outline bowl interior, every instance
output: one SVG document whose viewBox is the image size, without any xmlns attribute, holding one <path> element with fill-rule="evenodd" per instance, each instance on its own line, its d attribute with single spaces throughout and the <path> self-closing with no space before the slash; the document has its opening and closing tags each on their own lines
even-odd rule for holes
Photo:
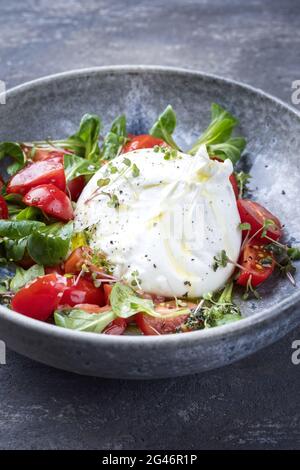
<svg viewBox="0 0 300 470">
<path fill-rule="evenodd" d="M 187 148 L 206 126 L 210 120 L 210 107 L 212 102 L 216 102 L 225 107 L 240 120 L 238 132 L 246 138 L 248 143 L 240 168 L 251 173 L 250 194 L 277 215 L 286 227 L 285 234 L 286 241 L 300 242 L 300 207 L 298 202 L 300 183 L 300 161 L 299 157 L 300 141 L 300 121 L 296 113 L 272 99 L 251 89 L 234 83 L 203 75 L 177 71 L 146 68 L 132 69 L 83 71 L 47 79 L 15 89 L 8 96 L 6 106 L 0 106 L 0 140 L 28 141 L 49 138 L 61 138 L 74 132 L 82 115 L 87 112 L 99 114 L 103 121 L 103 133 L 107 130 L 111 122 L 118 114 L 125 113 L 128 120 L 128 130 L 132 133 L 146 133 L 160 112 L 170 103 L 176 111 L 178 122 L 175 138 L 183 148 Z M 259 302 L 251 300 L 243 303 L 243 315 L 248 316 L 255 312 L 274 306 L 280 301 L 295 293 L 295 288 L 285 279 L 275 277 L 259 289 L 263 297 Z M 300 278 L 299 272 L 295 278 Z"/>
</svg>

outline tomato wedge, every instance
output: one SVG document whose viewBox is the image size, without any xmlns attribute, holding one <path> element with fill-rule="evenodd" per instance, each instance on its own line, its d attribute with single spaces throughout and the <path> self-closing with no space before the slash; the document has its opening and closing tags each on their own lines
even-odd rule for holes
<svg viewBox="0 0 300 470">
<path fill-rule="evenodd" d="M 239 195 L 239 189 L 237 181 L 235 176 L 234 173 L 232 173 L 229 178 L 230 181 L 233 188 L 233 189 L 236 199 L 238 199 Z"/>
<path fill-rule="evenodd" d="M 81 271 L 82 267 L 87 261 L 91 254 L 91 249 L 86 246 L 82 246 L 84 247 L 79 247 L 74 250 L 69 256 L 65 262 L 64 268 L 65 272 L 65 273 L 69 273 L 74 274 L 78 273 Z"/>
<path fill-rule="evenodd" d="M 0 194 L 0 219 L 8 219 L 9 214 L 8 209 L 7 203 L 6 202 L 4 198 Z"/>
<path fill-rule="evenodd" d="M 50 160 L 48 159 L 59 161 L 57 162 L 63 163 L 63 158 L 65 154 L 69 153 L 62 149 L 53 150 L 38 148 L 36 148 L 33 154 L 32 159 L 34 162 L 41 161 Z"/>
<path fill-rule="evenodd" d="M 85 185 L 85 177 L 83 176 L 79 176 L 75 178 L 67 183 L 67 187 L 70 193 L 71 199 L 71 200 L 76 202 L 78 199 Z"/>
<path fill-rule="evenodd" d="M 52 184 L 44 184 L 31 189 L 23 198 L 23 202 L 27 205 L 37 207 L 44 211 L 45 213 L 63 221 L 68 221 L 73 219 L 74 215 L 72 205 L 70 200 L 66 194 L 62 191 Z"/>
<path fill-rule="evenodd" d="M 42 184 L 50 184 L 54 185 L 64 192 L 66 188 L 66 182 L 63 164 L 55 161 L 47 160 L 33 163 L 27 166 L 14 175 L 10 180 L 7 186 L 7 193 L 16 193 L 24 195 L 31 189 Z"/>
<path fill-rule="evenodd" d="M 157 335 L 168 334 L 177 332 L 178 328 L 188 319 L 189 314 L 184 314 L 180 315 L 176 314 L 177 308 L 157 307 L 156 309 L 162 316 L 161 318 L 148 315 L 143 313 L 139 313 L 135 315 L 135 320 L 142 333 L 145 335 Z"/>
<path fill-rule="evenodd" d="M 273 273 L 275 266 L 275 262 L 273 254 L 265 249 L 263 245 L 260 246 L 256 245 L 246 244 L 240 257 L 240 264 L 243 266 L 244 270 L 241 270 L 239 275 L 236 281 L 240 286 L 246 286 L 251 280 L 251 284 L 254 288 L 263 282 Z"/>
<path fill-rule="evenodd" d="M 110 305 L 110 296 L 113 286 L 110 284 L 103 284 L 103 287 L 105 299 L 105 303 L 108 305 Z"/>
<path fill-rule="evenodd" d="M 185 322 L 189 315 L 184 315 L 176 316 L 172 315 L 166 316 L 162 318 L 158 318 L 142 313 L 136 314 L 136 322 L 141 331 L 145 335 L 159 335 L 166 334 L 175 333 L 180 326 Z"/>
<path fill-rule="evenodd" d="M 256 234 L 255 238 L 255 242 L 259 244 L 264 244 L 269 243 L 273 240 L 275 241 L 279 240 L 282 235 L 282 227 L 280 222 L 278 218 L 265 208 L 261 205 L 251 200 L 245 199 L 238 199 L 237 204 L 242 224 L 243 223 L 249 223 L 251 227 L 249 234 L 250 238 Z M 269 226 L 266 233 L 267 237 L 261 237 L 262 230 L 267 220 L 273 221 L 273 224 Z"/>
<path fill-rule="evenodd" d="M 127 321 L 123 318 L 117 318 L 109 324 L 105 329 L 103 332 L 104 334 L 113 335 L 122 335 L 125 331 L 127 327 Z"/>
<path fill-rule="evenodd" d="M 146 134 L 142 134 L 142 135 L 135 136 L 133 135 L 129 135 L 130 141 L 128 142 L 123 146 L 122 153 L 125 153 L 140 149 L 147 148 L 152 148 L 157 145 L 160 146 L 168 146 L 162 139 L 154 137 L 150 135 Z"/>
<path fill-rule="evenodd" d="M 73 307 L 76 308 L 77 308 L 91 314 L 96 313 L 102 313 L 111 310 L 111 307 L 107 305 L 100 307 L 99 305 L 91 304 L 83 303 L 85 304 L 77 304 Z"/>
<path fill-rule="evenodd" d="M 63 270 L 61 265 L 57 265 L 55 266 L 49 266 L 45 267 L 45 274 L 49 274 L 54 273 L 62 275 L 64 275 L 64 270 Z"/>
<path fill-rule="evenodd" d="M 100 287 L 95 287 L 93 283 L 89 280 L 83 278 L 79 278 L 76 282 L 76 278 L 69 278 L 67 282 L 67 286 L 60 301 L 60 305 L 68 305 L 72 307 L 78 304 L 92 304 L 96 305 L 101 306 L 105 305 L 103 289 Z"/>
<path fill-rule="evenodd" d="M 11 303 L 12 309 L 29 317 L 39 320 L 46 321 L 53 313 L 57 307 L 67 285 L 67 279 L 64 277 L 54 273 L 52 273 L 37 278 L 18 291 L 13 298 Z"/>
</svg>

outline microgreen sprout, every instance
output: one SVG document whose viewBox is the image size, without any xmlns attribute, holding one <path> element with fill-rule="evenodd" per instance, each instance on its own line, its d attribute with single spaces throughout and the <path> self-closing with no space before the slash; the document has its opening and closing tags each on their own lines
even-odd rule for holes
<svg viewBox="0 0 300 470">
<path fill-rule="evenodd" d="M 238 185 L 239 191 L 239 198 L 242 198 L 247 190 L 248 189 L 247 186 L 251 177 L 251 175 L 242 171 L 240 172 L 235 172 L 234 174 Z"/>
</svg>

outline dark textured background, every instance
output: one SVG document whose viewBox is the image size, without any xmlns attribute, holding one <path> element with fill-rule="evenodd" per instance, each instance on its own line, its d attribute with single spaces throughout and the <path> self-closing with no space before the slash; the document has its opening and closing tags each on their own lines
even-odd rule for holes
<svg viewBox="0 0 300 470">
<path fill-rule="evenodd" d="M 233 449 L 300 448 L 300 368 L 291 364 L 292 341 L 300 336 L 299 328 L 283 340 L 251 357 L 224 369 L 192 377 L 152 382 L 125 382 L 81 377 L 46 367 L 8 351 L 6 366 L 0 366 L 0 449 L 74 448 L 81 449 L 207 449 L 222 448 Z M 154 64 L 180 66 L 212 72 L 249 83 L 290 102 L 291 82 L 300 78 L 300 1 L 210 0 L 141 0 L 60 0 L 53 2 L 42 0 L 0 0 L 0 79 L 6 81 L 8 87 L 48 74 L 89 66 L 117 64 Z"/>
</svg>

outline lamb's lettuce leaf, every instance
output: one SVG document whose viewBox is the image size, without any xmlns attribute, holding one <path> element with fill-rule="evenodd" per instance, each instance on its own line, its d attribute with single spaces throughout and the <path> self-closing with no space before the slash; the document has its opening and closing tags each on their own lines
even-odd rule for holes
<svg viewBox="0 0 300 470">
<path fill-rule="evenodd" d="M 110 131 L 106 134 L 101 151 L 101 158 L 105 160 L 111 160 L 119 154 L 121 149 L 127 140 L 126 117 L 122 115 L 116 118 L 112 123 Z"/>
<path fill-rule="evenodd" d="M 89 313 L 77 308 L 72 309 L 67 309 L 59 310 L 55 311 L 54 316 L 54 320 L 56 325 L 62 327 L 79 331 L 89 332 L 100 333 L 104 330 L 109 323 L 113 321 L 116 317 L 112 310 L 106 312 L 98 313 Z"/>
<path fill-rule="evenodd" d="M 13 278 L 11 279 L 10 284 L 10 290 L 14 292 L 18 291 L 18 290 L 26 285 L 26 284 L 40 276 L 42 276 L 45 274 L 44 267 L 40 265 L 35 264 L 28 269 L 26 270 L 18 266 L 16 269 L 16 272 Z"/>
<path fill-rule="evenodd" d="M 71 240 L 73 229 L 73 223 L 69 222 L 68 224 L 58 223 L 52 224 L 47 226 L 41 227 L 33 233 L 32 233 L 28 239 L 27 249 L 29 254 L 36 263 L 38 264 L 50 266 L 56 265 L 62 262 L 65 258 L 68 252 Z"/>
<path fill-rule="evenodd" d="M 238 161 L 245 147 L 246 143 L 245 139 L 241 137 L 232 138 L 232 133 L 238 122 L 236 118 L 218 104 L 213 103 L 211 107 L 211 122 L 207 128 L 195 142 L 189 152 L 191 155 L 195 155 L 199 149 L 201 145 L 205 144 L 210 156 L 216 156 L 222 159 L 229 158 L 234 164 Z"/>
<path fill-rule="evenodd" d="M 150 131 L 150 134 L 155 137 L 159 138 L 163 140 L 173 148 L 177 150 L 181 150 L 180 149 L 173 139 L 172 135 L 176 127 L 176 114 L 171 105 L 168 105 L 164 111 L 160 114 L 157 120 L 152 127 Z"/>
<path fill-rule="evenodd" d="M 92 176 L 100 167 L 99 162 L 90 162 L 92 161 L 77 156 L 73 154 L 64 154 L 64 168 L 67 181 L 69 181 L 79 176 Z"/>
</svg>

